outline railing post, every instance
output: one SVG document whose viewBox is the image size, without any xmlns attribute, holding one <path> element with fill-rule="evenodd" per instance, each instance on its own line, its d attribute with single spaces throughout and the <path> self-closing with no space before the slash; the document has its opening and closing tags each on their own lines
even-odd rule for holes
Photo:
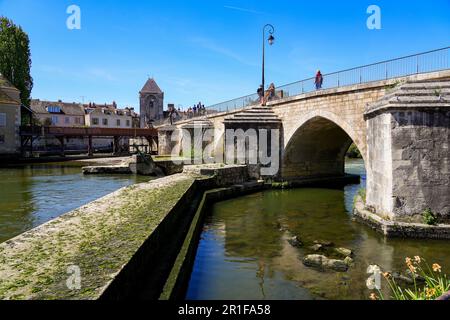
<svg viewBox="0 0 450 320">
<path fill-rule="evenodd" d="M 387 63 L 385 63 L 385 77 L 386 81 L 388 78 L 388 70 Z"/>
<path fill-rule="evenodd" d="M 419 56 L 417 56 L 416 59 L 416 73 L 419 74 Z"/>
<path fill-rule="evenodd" d="M 362 68 L 359 68 L 359 72 L 360 84 L 362 84 Z"/>
<path fill-rule="evenodd" d="M 301 82 L 302 88 L 302 95 L 304 92 L 304 81 Z"/>
<path fill-rule="evenodd" d="M 337 73 L 337 87 L 340 87 L 340 73 Z"/>
</svg>

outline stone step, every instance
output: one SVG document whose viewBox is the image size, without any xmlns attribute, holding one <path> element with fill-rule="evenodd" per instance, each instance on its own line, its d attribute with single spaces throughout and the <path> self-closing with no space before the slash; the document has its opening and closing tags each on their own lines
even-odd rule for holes
<svg viewBox="0 0 450 320">
<path fill-rule="evenodd" d="M 260 118 L 258 117 L 265 118 L 276 118 L 278 117 L 274 114 L 237 114 L 233 116 L 241 118 L 245 117 L 252 118 Z"/>
<path fill-rule="evenodd" d="M 279 120 L 266 120 L 248 119 L 241 120 L 239 119 L 227 119 L 223 121 L 225 122 L 223 123 L 242 123 L 244 124 L 249 123 L 268 124 L 280 124 L 282 121 L 278 119 Z"/>
<path fill-rule="evenodd" d="M 411 90 L 425 90 L 446 89 L 450 89 L 450 82 L 446 81 L 444 82 L 434 81 L 436 82 L 418 83 L 407 83 L 401 86 L 401 89 L 410 91 Z"/>
</svg>

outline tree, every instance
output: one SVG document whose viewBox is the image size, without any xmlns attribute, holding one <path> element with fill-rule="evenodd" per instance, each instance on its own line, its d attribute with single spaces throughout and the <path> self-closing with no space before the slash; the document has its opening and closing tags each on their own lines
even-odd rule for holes
<svg viewBox="0 0 450 320">
<path fill-rule="evenodd" d="M 28 106 L 30 105 L 31 92 L 33 85 L 33 80 L 30 73 L 31 69 L 31 58 L 28 35 L 23 31 L 21 27 L 16 25 L 9 19 L 5 17 L 0 17 L 0 73 L 21 92 L 20 98 L 23 105 Z"/>
</svg>

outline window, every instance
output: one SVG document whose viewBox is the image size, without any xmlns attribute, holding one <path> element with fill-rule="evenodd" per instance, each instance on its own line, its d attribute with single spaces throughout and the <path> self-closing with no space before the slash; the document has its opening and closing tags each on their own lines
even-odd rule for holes
<svg viewBox="0 0 450 320">
<path fill-rule="evenodd" d="M 118 118 L 116 122 L 118 127 L 122 126 L 121 125 L 121 120 L 119 119 Z"/>
<path fill-rule="evenodd" d="M 0 127 L 5 127 L 6 125 L 6 113 L 0 113 Z"/>
<path fill-rule="evenodd" d="M 77 117 L 76 119 L 75 117 L 75 124 L 81 124 L 81 119 Z"/>
<path fill-rule="evenodd" d="M 0 144 L 4 144 L 5 142 L 5 136 L 4 135 L 0 135 Z"/>
<path fill-rule="evenodd" d="M 130 127 L 130 120 L 126 120 L 126 126 L 129 127 Z"/>
<path fill-rule="evenodd" d="M 108 125 L 108 119 L 103 118 L 105 119 L 101 120 L 103 121 L 103 125 L 106 126 Z"/>
<path fill-rule="evenodd" d="M 61 107 L 57 106 L 47 106 L 47 111 L 50 113 L 61 113 Z"/>
<path fill-rule="evenodd" d="M 70 118 L 69 117 L 65 117 L 65 124 L 70 124 Z"/>
<path fill-rule="evenodd" d="M 99 119 L 97 118 L 93 118 L 92 121 L 93 125 L 99 125 Z"/>
<path fill-rule="evenodd" d="M 57 125 L 58 123 L 58 119 L 59 121 L 58 116 L 52 116 L 51 119 L 52 125 Z"/>
</svg>

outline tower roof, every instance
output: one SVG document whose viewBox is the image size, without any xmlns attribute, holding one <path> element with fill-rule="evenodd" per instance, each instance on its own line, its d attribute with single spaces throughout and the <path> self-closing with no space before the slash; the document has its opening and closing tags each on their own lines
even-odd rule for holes
<svg viewBox="0 0 450 320">
<path fill-rule="evenodd" d="M 161 90 L 153 78 L 149 78 L 142 89 L 140 93 L 146 93 L 161 94 L 162 92 Z"/>
</svg>

